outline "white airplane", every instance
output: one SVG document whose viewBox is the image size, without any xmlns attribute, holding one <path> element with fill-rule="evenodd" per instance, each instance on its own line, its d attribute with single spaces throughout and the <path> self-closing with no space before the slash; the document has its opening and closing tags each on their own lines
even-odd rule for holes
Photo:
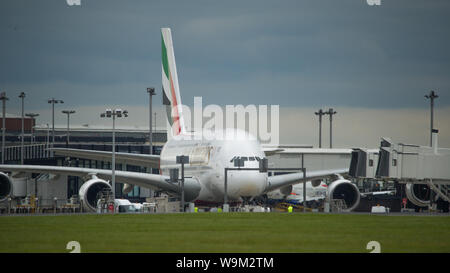
<svg viewBox="0 0 450 273">
<path fill-rule="evenodd" d="M 307 207 L 318 207 L 322 202 L 327 200 L 327 198 L 336 199 L 344 199 L 348 208 L 343 211 L 352 211 L 358 207 L 361 197 L 385 195 L 386 196 L 395 194 L 395 191 L 380 191 L 363 193 L 359 193 L 359 191 L 355 184 L 349 184 L 350 181 L 340 178 L 340 180 L 335 181 L 328 186 L 326 183 L 317 181 L 318 185 L 310 181 L 306 182 L 306 203 Z M 267 193 L 268 203 L 274 203 L 285 202 L 293 204 L 303 204 L 304 197 L 303 192 L 303 183 L 293 185 L 291 193 L 287 195 L 280 193 L 280 191 L 274 191 Z M 345 187 L 347 191 L 343 193 L 342 191 Z M 337 188 L 335 185 L 341 185 Z"/>
<path fill-rule="evenodd" d="M 294 184 L 291 188 L 287 188 L 276 190 L 266 193 L 267 201 L 270 203 L 274 203 L 285 202 L 295 204 L 303 204 L 303 200 L 306 200 L 306 204 L 309 208 L 313 204 L 319 205 L 322 201 L 336 199 L 340 199 L 344 200 L 346 207 L 343 211 L 352 211 L 358 207 L 362 196 L 367 195 L 364 193 L 360 193 L 359 190 L 355 184 L 339 175 L 336 175 L 337 179 L 328 185 L 320 180 L 306 181 L 306 199 L 304 199 L 303 187 L 303 183 Z"/>
<path fill-rule="evenodd" d="M 303 192 L 303 183 L 293 185 L 291 193 L 287 195 L 283 194 L 279 191 L 272 191 L 267 193 L 267 198 L 270 204 L 271 203 L 286 202 L 296 204 L 302 204 L 304 199 Z M 319 202 L 327 197 L 327 187 L 326 183 L 320 182 L 320 185 L 314 185 L 310 180 L 306 184 L 306 204 L 313 202 Z"/>
<path fill-rule="evenodd" d="M 176 156 L 183 155 L 189 156 L 190 161 L 185 167 L 185 182 L 184 187 L 185 201 L 216 205 L 224 202 L 224 167 L 234 167 L 234 160 L 238 157 L 244 161 L 244 168 L 258 168 L 260 160 L 265 157 L 264 150 L 258 141 L 246 132 L 235 129 L 227 129 L 219 133 L 222 138 L 204 137 L 197 139 L 196 134 L 186 132 L 182 111 L 180 93 L 170 28 L 162 28 L 162 70 L 163 102 L 166 106 L 170 128 L 168 132 L 168 140 L 163 147 L 160 155 L 153 155 L 116 153 L 116 163 L 124 163 L 132 165 L 159 168 L 161 174 L 154 174 L 124 171 L 115 171 L 115 180 L 124 183 L 124 192 L 130 191 L 133 185 L 159 190 L 175 196 L 181 196 L 181 188 L 179 184 L 170 182 L 169 172 L 170 168 L 180 168 L 180 164 L 176 164 Z M 238 203 L 274 190 L 290 193 L 294 184 L 303 181 L 303 173 L 295 173 L 272 176 L 258 171 L 229 171 L 227 179 L 228 183 L 227 192 L 229 203 Z M 95 211 L 98 191 L 112 187 L 108 181 L 112 175 L 112 170 L 86 168 L 55 166 L 21 165 L 0 165 L 0 171 L 12 172 L 11 177 L 23 176 L 23 173 L 47 173 L 77 176 L 82 177 L 86 182 L 80 187 L 79 195 L 86 210 Z M 58 155 L 111 162 L 111 152 L 71 149 L 56 149 L 52 150 Z M 306 171 L 306 180 L 315 181 L 348 172 L 348 169 Z M 0 173 L 0 200 L 8 195 L 11 189 L 11 178 L 4 173 Z M 339 180 L 337 184 L 351 183 L 347 180 Z"/>
</svg>

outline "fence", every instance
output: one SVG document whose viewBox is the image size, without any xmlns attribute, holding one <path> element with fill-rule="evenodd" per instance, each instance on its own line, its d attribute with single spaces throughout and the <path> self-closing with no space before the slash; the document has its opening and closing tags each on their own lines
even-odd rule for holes
<svg viewBox="0 0 450 273">
<path fill-rule="evenodd" d="M 35 144 L 31 145 L 24 145 L 24 158 L 25 160 L 30 159 L 38 159 L 49 158 L 51 154 L 47 149 L 47 144 Z M 5 147 L 5 161 L 20 161 L 21 157 L 21 146 L 7 146 L 9 147 Z M 1 150 L 0 153 L 1 155 Z"/>
</svg>

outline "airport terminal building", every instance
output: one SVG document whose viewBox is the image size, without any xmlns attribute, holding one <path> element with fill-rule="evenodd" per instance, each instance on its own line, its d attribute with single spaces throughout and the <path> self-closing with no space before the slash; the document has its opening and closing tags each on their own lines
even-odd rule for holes
<svg viewBox="0 0 450 273">
<path fill-rule="evenodd" d="M 52 147 L 81 149 L 103 151 L 112 151 L 112 129 L 98 126 L 87 126 L 71 127 L 69 141 L 67 141 L 67 127 L 55 127 L 53 143 L 53 130 L 48 126 L 34 126 L 34 119 L 29 119 L 25 124 L 24 164 L 31 165 L 39 165 L 81 167 L 99 169 L 111 169 L 111 163 L 102 161 L 78 158 L 69 158 L 53 155 L 47 148 Z M 55 202 L 62 205 L 68 203 L 77 202 L 79 192 L 81 187 L 86 180 L 77 176 L 63 175 L 33 174 L 31 178 L 20 176 L 15 177 L 11 197 L 13 204 L 19 204 L 28 198 L 37 197 L 41 206 L 52 206 Z M 269 167 L 278 168 L 300 168 L 305 167 L 307 171 L 315 171 L 325 169 L 349 169 L 352 149 L 325 149 L 313 152 L 314 147 L 305 145 L 280 145 L 275 148 L 280 151 L 268 155 Z M 372 205 L 385 204 L 396 210 L 400 210 L 400 206 L 404 197 L 403 185 L 391 183 L 380 184 L 377 180 L 357 180 L 353 181 L 361 192 L 388 190 L 396 190 L 396 196 L 370 196 L 362 200 L 356 211 L 368 211 Z M 149 154 L 149 128 L 134 128 L 116 128 L 116 152 L 143 154 Z M 21 118 L 7 114 L 4 159 L 5 164 L 21 164 L 21 143 L 20 139 L 21 131 Z M 141 203 L 152 197 L 159 196 L 159 192 L 147 188 L 136 186 L 128 193 L 123 192 L 124 184 L 119 181 L 115 185 L 115 197 L 128 199 L 132 202 Z M 166 128 L 155 128 L 152 133 L 153 145 L 152 154 L 160 154 L 162 148 L 167 139 Z M 159 170 L 125 164 L 116 164 L 116 170 L 150 173 L 158 174 Z M 276 175 L 283 174 L 283 171 L 272 172 L 268 175 Z M 7 205 L 0 203 L 0 207 Z"/>
<path fill-rule="evenodd" d="M 44 127 L 34 126 L 34 120 L 30 119 L 25 125 L 24 150 L 24 164 L 81 167 L 101 169 L 111 169 L 111 163 L 102 161 L 55 156 L 46 149 L 49 147 L 83 149 L 103 151 L 112 151 L 112 128 L 83 126 L 70 128 L 69 143 L 67 143 L 67 127 L 55 127 L 53 144 L 53 132 L 51 127 Z M 43 174 L 34 174 L 30 179 L 20 177 L 15 179 L 11 196 L 14 202 L 19 203 L 21 199 L 37 196 L 41 206 L 49 205 L 58 199 L 58 204 L 66 202 L 72 198 L 78 199 L 78 193 L 84 181 L 81 177 L 64 175 L 58 176 Z M 149 128 L 119 128 L 115 130 L 116 152 L 149 154 Z M 21 164 L 21 118 L 14 116 L 7 115 L 6 125 L 5 150 L 4 160 L 5 164 Z M 148 188 L 134 187 L 132 191 L 126 194 L 123 193 L 123 183 L 116 182 L 115 187 L 116 198 L 126 198 L 133 202 L 144 202 L 146 198 L 153 197 L 156 193 Z M 152 133 L 153 154 L 159 154 L 163 145 L 166 141 L 166 131 L 156 127 Z M 157 169 L 121 164 L 116 164 L 116 170 L 159 173 Z"/>
</svg>

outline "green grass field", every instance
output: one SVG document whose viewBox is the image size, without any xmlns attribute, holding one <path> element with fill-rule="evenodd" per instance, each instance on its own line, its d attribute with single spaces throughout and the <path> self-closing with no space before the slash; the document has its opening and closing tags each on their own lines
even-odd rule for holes
<svg viewBox="0 0 450 273">
<path fill-rule="evenodd" d="M 0 217 L 0 252 L 68 252 L 65 245 L 70 241 L 78 241 L 81 245 L 81 252 L 236 252 L 369 252 L 366 248 L 368 241 L 378 241 L 381 245 L 381 252 L 450 252 L 450 217 L 359 215 L 350 214 L 254 213 L 199 213 L 195 214 L 151 214 L 129 215 L 80 215 Z"/>
</svg>

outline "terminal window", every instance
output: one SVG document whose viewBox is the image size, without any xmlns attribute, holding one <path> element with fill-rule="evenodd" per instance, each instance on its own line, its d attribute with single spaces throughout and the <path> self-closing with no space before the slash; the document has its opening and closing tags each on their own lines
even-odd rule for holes
<svg viewBox="0 0 450 273">
<path fill-rule="evenodd" d="M 397 166 L 397 161 L 398 160 L 394 159 L 392 161 L 392 166 Z"/>
</svg>

